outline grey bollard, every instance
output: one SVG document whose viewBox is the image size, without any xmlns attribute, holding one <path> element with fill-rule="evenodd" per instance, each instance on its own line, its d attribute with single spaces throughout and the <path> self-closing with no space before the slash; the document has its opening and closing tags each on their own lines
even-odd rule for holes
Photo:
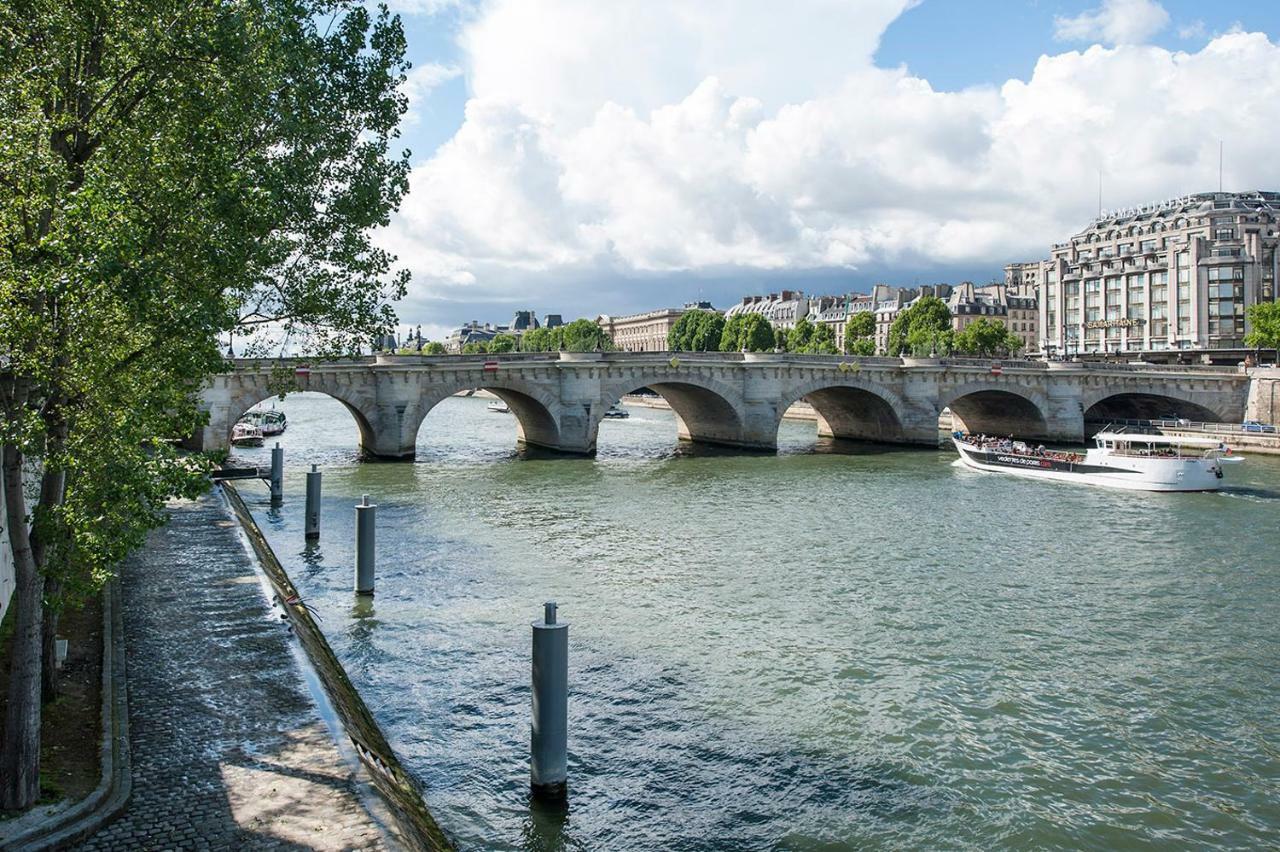
<svg viewBox="0 0 1280 852">
<path fill-rule="evenodd" d="M 283 496 L 284 461 L 284 452 L 278 441 L 271 451 L 270 490 L 271 503 L 276 504 L 282 502 Z"/>
<path fill-rule="evenodd" d="M 306 475 L 305 530 L 304 538 L 308 540 L 318 539 L 320 535 L 321 474 L 318 470 L 317 465 L 313 464 L 311 469 Z"/>
<path fill-rule="evenodd" d="M 375 540 L 376 506 L 369 503 L 368 495 L 363 495 L 362 503 L 356 506 L 356 524 L 355 547 L 356 551 L 355 592 L 360 595 L 373 595 L 375 575 Z"/>
<path fill-rule="evenodd" d="M 535 797 L 551 800 L 564 800 L 567 795 L 567 761 L 568 623 L 557 623 L 556 602 L 546 602 L 544 609 L 544 620 L 532 623 L 532 714 L 531 737 L 531 790 Z"/>
</svg>

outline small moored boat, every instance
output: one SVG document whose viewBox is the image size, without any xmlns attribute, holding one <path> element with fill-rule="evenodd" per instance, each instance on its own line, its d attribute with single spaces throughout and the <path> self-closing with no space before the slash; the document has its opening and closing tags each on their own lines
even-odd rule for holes
<svg viewBox="0 0 1280 852">
<path fill-rule="evenodd" d="M 1031 447 L 1026 442 L 953 432 L 952 439 L 963 463 L 973 469 L 1021 476 L 1134 490 L 1169 492 L 1217 490 L 1223 480 L 1223 466 L 1243 461 L 1222 442 L 1213 439 L 1103 431 L 1094 436 L 1095 446 L 1083 453 L 1048 450 L 1041 446 Z"/>
<path fill-rule="evenodd" d="M 627 418 L 630 416 L 629 412 L 620 406 L 615 404 L 610 406 L 603 415 L 605 419 L 620 419 Z"/>
<path fill-rule="evenodd" d="M 501 413 L 506 414 L 510 413 L 510 409 L 506 402 L 502 400 L 495 400 L 487 403 L 487 411 L 494 413 Z"/>
<path fill-rule="evenodd" d="M 264 443 L 263 431 L 254 423 L 242 420 L 236 423 L 233 428 L 230 443 L 234 446 L 261 447 Z"/>
</svg>

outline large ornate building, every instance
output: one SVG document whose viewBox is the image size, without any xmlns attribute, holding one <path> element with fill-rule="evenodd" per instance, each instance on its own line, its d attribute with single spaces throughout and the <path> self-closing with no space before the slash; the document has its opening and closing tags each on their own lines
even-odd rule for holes
<svg viewBox="0 0 1280 852">
<path fill-rule="evenodd" d="M 620 350 L 634 352 L 658 352 L 668 350 L 668 334 L 681 316 L 690 309 L 715 310 L 709 302 L 687 303 L 683 308 L 666 308 L 635 314 L 621 316 L 599 315 L 596 320 L 604 332 Z"/>
<path fill-rule="evenodd" d="M 1139 354 L 1147 360 L 1195 360 L 1234 363 L 1246 356 L 1247 309 L 1256 303 L 1275 301 L 1280 192 L 1201 193 L 1150 207 L 1109 212 L 1066 242 L 1053 247 L 1050 259 L 1036 264 L 1015 264 L 1006 269 L 1006 278 L 1033 276 L 1040 282 L 1039 321 L 1041 347 L 1048 358 L 1095 354 Z"/>
</svg>

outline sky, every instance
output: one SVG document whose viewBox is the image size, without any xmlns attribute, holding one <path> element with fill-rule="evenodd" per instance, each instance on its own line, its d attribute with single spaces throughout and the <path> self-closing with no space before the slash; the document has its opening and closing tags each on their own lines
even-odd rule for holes
<svg viewBox="0 0 1280 852">
<path fill-rule="evenodd" d="M 400 131 L 413 165 L 409 193 L 379 240 L 413 273 L 408 297 L 396 306 L 402 322 L 436 339 L 468 319 L 506 323 L 517 309 L 577 316 L 616 315 L 707 300 L 724 309 L 747 294 L 798 288 L 812 294 L 866 292 L 876 282 L 899 284 L 998 280 L 1007 262 L 1040 259 L 1097 215 L 1100 179 L 1104 207 L 1128 206 L 1217 188 L 1221 141 L 1225 190 L 1280 189 L 1275 133 L 1280 124 L 1280 3 L 1266 0 L 809 0 L 388 0 L 404 21 L 413 65 L 405 89 L 411 106 Z"/>
</svg>

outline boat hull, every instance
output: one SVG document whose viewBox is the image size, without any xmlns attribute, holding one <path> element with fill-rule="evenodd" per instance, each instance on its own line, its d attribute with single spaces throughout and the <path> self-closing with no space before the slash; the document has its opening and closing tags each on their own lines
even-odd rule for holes
<svg viewBox="0 0 1280 852">
<path fill-rule="evenodd" d="M 972 469 L 1032 478 L 1120 489 L 1159 492 L 1215 491 L 1221 487 L 1221 469 L 1213 460 L 1198 458 L 1171 459 L 1160 458 L 1113 457 L 1108 465 L 1101 465 L 1084 460 L 1076 462 L 983 449 L 953 439 L 962 462 Z"/>
</svg>

